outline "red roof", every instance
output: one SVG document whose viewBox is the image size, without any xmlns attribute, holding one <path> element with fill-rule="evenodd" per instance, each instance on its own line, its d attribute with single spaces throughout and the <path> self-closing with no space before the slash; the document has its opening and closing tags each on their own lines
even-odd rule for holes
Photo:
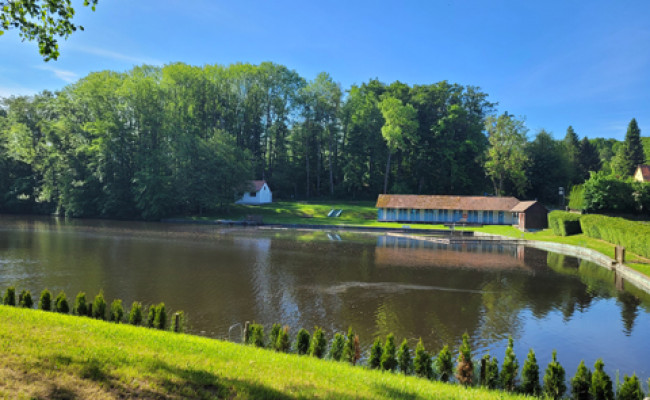
<svg viewBox="0 0 650 400">
<path fill-rule="evenodd" d="M 638 167 L 641 171 L 644 183 L 645 182 L 650 182 L 650 165 L 639 165 Z"/>
<path fill-rule="evenodd" d="M 266 183 L 265 180 L 254 180 L 249 182 L 251 184 L 253 188 L 251 191 L 259 192 Z"/>
<path fill-rule="evenodd" d="M 439 209 L 458 210 L 497 211 L 509 211 L 521 203 L 514 197 L 462 196 L 434 195 L 382 195 L 378 197 L 376 208 L 411 209 Z"/>
</svg>

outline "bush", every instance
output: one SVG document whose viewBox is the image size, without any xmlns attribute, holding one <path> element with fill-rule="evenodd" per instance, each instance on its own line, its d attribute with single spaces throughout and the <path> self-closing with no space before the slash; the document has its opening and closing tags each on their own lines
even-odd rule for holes
<svg viewBox="0 0 650 400">
<path fill-rule="evenodd" d="M 482 385 L 490 389 L 495 389 L 499 387 L 499 376 L 498 361 L 496 357 L 492 357 L 487 353 L 483 358 L 485 361 L 485 376 L 483 382 L 481 382 Z"/>
<path fill-rule="evenodd" d="M 3 304 L 6 305 L 11 306 L 15 306 L 16 304 L 15 291 L 15 287 L 11 286 L 11 287 L 7 288 L 6 292 L 3 298 Z"/>
<path fill-rule="evenodd" d="M 309 349 L 310 339 L 310 335 L 308 331 L 302 328 L 297 332 L 295 347 L 298 354 L 301 355 L 307 354 Z"/>
<path fill-rule="evenodd" d="M 116 299 L 111 303 L 110 310 L 109 320 L 118 324 L 123 321 L 122 320 L 124 313 L 123 307 L 122 304 L 122 300 L 118 299 Z"/>
<path fill-rule="evenodd" d="M 51 294 L 48 289 L 46 289 L 41 292 L 38 309 L 46 311 L 51 311 L 52 307 L 51 302 L 52 302 L 52 298 Z"/>
<path fill-rule="evenodd" d="M 332 343 L 330 350 L 329 357 L 336 361 L 340 361 L 343 353 L 343 349 L 345 345 L 345 341 L 344 336 L 340 333 L 336 333 L 333 338 Z"/>
<path fill-rule="evenodd" d="M 564 369 L 556 359 L 556 353 L 555 349 L 552 354 L 552 360 L 547 366 L 544 377 L 544 391 L 548 397 L 556 400 L 561 398 L 566 390 L 565 377 L 565 373 Z"/>
<path fill-rule="evenodd" d="M 522 393 L 530 395 L 537 396 L 540 394 L 541 390 L 539 379 L 539 369 L 533 349 L 530 349 L 527 358 L 524 363 L 522 369 L 521 389 Z"/>
<path fill-rule="evenodd" d="M 624 381 L 622 385 L 618 388 L 617 395 L 617 400 L 643 400 L 644 396 L 644 392 L 642 391 L 640 383 L 635 373 L 632 377 L 624 376 Z"/>
<path fill-rule="evenodd" d="M 617 212 L 621 213 L 634 212 L 636 207 L 633 194 L 634 189 L 631 181 L 624 181 L 612 176 L 606 176 L 603 172 L 593 174 L 583 185 L 584 191 L 584 207 L 586 210 L 599 212 L 606 211 Z"/>
<path fill-rule="evenodd" d="M 593 400 L 614 400 L 614 396 L 612 386 L 612 382 L 610 378 L 604 371 L 604 364 L 602 360 L 598 359 L 594 366 L 594 370 L 592 377 L 590 391 Z"/>
<path fill-rule="evenodd" d="M 182 311 L 177 311 L 174 315 L 174 317 L 171 324 L 170 330 L 173 332 L 180 333 L 184 333 L 186 328 L 186 317 L 184 312 Z M 177 317 L 178 314 L 178 319 Z"/>
<path fill-rule="evenodd" d="M 560 236 L 567 236 L 581 233 L 580 221 L 582 215 L 573 213 L 561 211 L 553 211 L 548 214 L 548 220 L 549 226 L 553 231 L 554 234 Z"/>
<path fill-rule="evenodd" d="M 165 330 L 167 323 L 167 315 L 165 305 L 164 303 L 159 303 L 156 308 L 156 312 L 154 320 L 154 328 L 162 330 Z"/>
<path fill-rule="evenodd" d="M 646 224 L 627 220 L 620 218 L 609 217 L 601 215 L 584 215 L 580 220 L 582 231 L 588 236 L 606 241 L 621 246 L 625 246 L 627 250 L 645 257 L 650 257 L 650 224 Z"/>
<path fill-rule="evenodd" d="M 309 354 L 314 357 L 323 358 L 326 352 L 327 348 L 327 342 L 324 334 L 321 328 L 316 327 L 311 339 Z"/>
<path fill-rule="evenodd" d="M 370 354 L 368 364 L 371 369 L 379 369 L 381 366 L 381 360 L 383 352 L 383 347 L 380 339 L 378 337 L 374 342 L 370 350 Z"/>
<path fill-rule="evenodd" d="M 128 320 L 129 324 L 135 325 L 137 326 L 141 324 L 143 319 L 142 306 L 141 302 L 134 301 L 132 304 L 129 314 Z"/>
<path fill-rule="evenodd" d="M 508 346 L 507 346 L 504 360 L 501 371 L 500 378 L 502 386 L 505 390 L 510 391 L 514 391 L 516 388 L 516 381 L 518 374 L 518 370 L 519 366 L 514 352 L 513 347 L 514 346 L 512 337 L 509 337 Z"/>
<path fill-rule="evenodd" d="M 88 314 L 88 309 L 86 299 L 86 294 L 83 292 L 79 292 L 76 297 L 75 300 L 73 311 L 74 314 L 82 316 L 87 316 Z"/>
<path fill-rule="evenodd" d="M 433 374 L 432 360 L 431 357 L 424 347 L 422 340 L 420 339 L 416 347 L 414 361 L 413 360 L 415 374 L 418 376 L 429 379 L 432 378 Z"/>
<path fill-rule="evenodd" d="M 404 339 L 398 351 L 397 356 L 399 370 L 405 375 L 409 375 L 413 373 L 413 362 L 408 345 L 407 339 Z"/>
<path fill-rule="evenodd" d="M 584 210 L 585 206 L 584 189 L 583 185 L 574 185 L 571 189 L 569 197 L 569 202 L 568 204 L 570 209 L 575 210 Z"/>
<path fill-rule="evenodd" d="M 577 400 L 590 400 L 591 398 L 590 389 L 592 376 L 591 375 L 591 371 L 585 366 L 584 360 L 581 360 L 576 373 L 571 382 L 571 389 L 572 399 Z"/>
<path fill-rule="evenodd" d="M 353 331 L 351 326 L 348 331 L 347 339 L 346 340 L 343 351 L 342 359 L 346 361 L 351 363 L 352 365 L 356 365 L 356 363 L 360 357 L 360 348 L 359 337 Z"/>
<path fill-rule="evenodd" d="M 100 291 L 94 300 L 92 308 L 92 313 L 94 318 L 104 320 L 106 319 L 106 309 L 107 305 L 104 298 L 103 291 L 104 290 L 100 290 Z"/>
<path fill-rule="evenodd" d="M 66 295 L 62 290 L 57 296 L 54 303 L 54 311 L 65 314 L 69 313 L 69 307 Z"/>
<path fill-rule="evenodd" d="M 471 356 L 471 352 L 469 342 L 469 336 L 466 331 L 462 337 L 462 343 L 459 349 L 459 353 L 457 361 L 456 372 L 456 377 L 457 381 L 465 386 L 471 385 L 473 378 L 473 362 Z"/>
<path fill-rule="evenodd" d="M 445 345 L 439 353 L 435 361 L 435 365 L 441 382 L 448 382 L 452 375 L 453 367 L 452 356 L 447 345 Z"/>
<path fill-rule="evenodd" d="M 33 302 L 30 291 L 26 290 L 22 290 L 19 296 L 19 303 L 20 307 L 29 308 L 31 309 L 33 306 Z"/>
<path fill-rule="evenodd" d="M 384 351 L 382 355 L 381 362 L 381 369 L 386 370 L 392 371 L 394 372 L 397 366 L 396 352 L 396 348 L 394 339 L 394 335 L 392 333 L 387 336 L 386 342 L 384 346 Z"/>
<path fill-rule="evenodd" d="M 248 341 L 249 340 L 248 344 L 251 344 L 257 347 L 265 347 L 264 336 L 264 327 L 260 324 L 256 324 L 254 323 L 249 325 Z"/>
<path fill-rule="evenodd" d="M 281 324 L 275 323 L 274 325 L 273 323 L 271 330 L 269 334 L 269 340 L 268 347 L 273 349 L 277 351 L 277 340 L 279 333 L 282 329 L 282 328 Z"/>
<path fill-rule="evenodd" d="M 154 328 L 154 322 L 156 318 L 157 310 L 157 306 L 155 305 L 150 305 L 148 311 L 147 322 L 146 326 L 149 328 Z"/>
<path fill-rule="evenodd" d="M 277 343 L 276 345 L 277 351 L 282 352 L 288 352 L 290 348 L 289 331 L 289 326 L 285 325 L 280 331 L 278 334 Z M 262 346 L 258 346 L 260 347 L 264 347 L 262 342 Z"/>
</svg>

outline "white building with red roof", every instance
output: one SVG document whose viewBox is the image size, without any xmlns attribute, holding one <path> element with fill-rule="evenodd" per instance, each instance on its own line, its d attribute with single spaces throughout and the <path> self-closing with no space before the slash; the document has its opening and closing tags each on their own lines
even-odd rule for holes
<svg viewBox="0 0 650 400">
<path fill-rule="evenodd" d="M 637 181 L 642 182 L 650 182 L 650 165 L 638 165 L 634 175 L 634 179 Z"/>
<path fill-rule="evenodd" d="M 245 192 L 241 199 L 240 199 L 235 203 L 240 204 L 257 205 L 271 203 L 272 201 L 272 193 L 268 185 L 265 180 L 255 180 L 250 182 L 249 191 Z"/>
</svg>

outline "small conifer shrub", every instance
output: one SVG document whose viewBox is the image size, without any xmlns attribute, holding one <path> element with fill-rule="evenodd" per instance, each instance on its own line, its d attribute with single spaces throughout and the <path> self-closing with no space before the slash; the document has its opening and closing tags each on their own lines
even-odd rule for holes
<svg viewBox="0 0 650 400">
<path fill-rule="evenodd" d="M 187 325 L 185 313 L 182 311 L 177 311 L 172 319 L 172 321 L 170 329 L 172 332 L 180 333 L 184 333 L 186 328 L 186 323 Z"/>
<path fill-rule="evenodd" d="M 157 306 L 155 305 L 151 305 L 148 309 L 147 321 L 146 326 L 149 328 L 154 328 L 154 322 L 156 318 L 157 310 Z"/>
<path fill-rule="evenodd" d="M 354 333 L 350 326 L 348 333 L 345 343 L 343 351 L 342 360 L 349 362 L 353 365 L 356 365 L 357 360 L 360 358 L 360 347 L 358 335 Z"/>
<path fill-rule="evenodd" d="M 38 308 L 41 310 L 47 311 L 51 311 L 52 309 L 52 296 L 49 290 L 47 289 L 46 289 L 41 292 L 40 300 L 39 298 L 39 304 Z"/>
<path fill-rule="evenodd" d="M 462 343 L 459 349 L 459 354 L 457 362 L 456 371 L 456 378 L 460 384 L 467 386 L 471 385 L 473 380 L 473 362 L 471 358 L 471 351 L 469 343 L 469 335 L 465 332 L 462 338 Z"/>
<path fill-rule="evenodd" d="M 630 378 L 625 374 L 623 384 L 618 388 L 617 395 L 617 400 L 643 400 L 645 395 L 642 390 L 641 385 L 639 380 L 634 373 Z"/>
<path fill-rule="evenodd" d="M 32 297 L 30 291 L 26 290 L 22 290 L 19 296 L 19 303 L 20 307 L 29 308 L 31 309 L 33 306 L 33 302 Z"/>
<path fill-rule="evenodd" d="M 281 324 L 275 323 L 274 325 L 273 323 L 269 336 L 269 347 L 277 351 L 277 340 L 279 333 L 280 332 L 282 328 Z"/>
<path fill-rule="evenodd" d="M 403 374 L 408 375 L 413 374 L 413 362 L 407 340 L 405 338 L 399 348 L 397 355 L 398 365 L 399 369 Z"/>
<path fill-rule="evenodd" d="M 57 296 L 55 299 L 54 306 L 54 310 L 57 312 L 66 314 L 69 313 L 69 305 L 67 299 L 67 297 L 63 291 L 61 291 Z"/>
<path fill-rule="evenodd" d="M 371 348 L 369 357 L 368 364 L 371 369 L 376 369 L 380 368 L 381 364 L 381 360 L 383 352 L 383 347 L 380 339 L 378 337 L 374 342 Z"/>
<path fill-rule="evenodd" d="M 397 366 L 396 348 L 394 336 L 391 332 L 387 337 L 384 347 L 384 351 L 382 355 L 381 362 L 381 367 L 383 370 L 390 371 L 394 372 Z"/>
<path fill-rule="evenodd" d="M 522 373 L 521 384 L 520 388 L 522 393 L 535 396 L 539 395 L 541 391 L 541 387 L 539 381 L 539 366 L 536 359 L 533 349 L 530 349 L 527 358 L 524 363 L 522 369 Z"/>
<path fill-rule="evenodd" d="M 544 391 L 547 396 L 555 400 L 562 398 L 563 395 L 566 390 L 565 377 L 565 373 L 564 369 L 556 359 L 557 352 L 554 350 L 552 354 L 552 360 L 547 366 L 544 377 Z"/>
<path fill-rule="evenodd" d="M 11 286 L 12 287 L 7 288 L 6 292 L 3 298 L 3 304 L 6 305 L 11 306 L 15 306 L 16 304 L 15 287 Z"/>
<path fill-rule="evenodd" d="M 116 323 L 121 323 L 124 315 L 124 312 L 122 304 L 122 300 L 118 299 L 116 299 L 111 303 L 109 320 Z"/>
<path fill-rule="evenodd" d="M 86 294 L 83 292 L 79 292 L 76 297 L 75 300 L 73 311 L 74 314 L 82 316 L 87 316 L 88 314 L 88 308 L 86 300 Z"/>
<path fill-rule="evenodd" d="M 128 320 L 129 324 L 138 326 L 142 323 L 143 317 L 142 305 L 140 302 L 134 301 L 132 304 L 129 314 Z"/>
<path fill-rule="evenodd" d="M 508 345 L 506 349 L 505 357 L 502 366 L 500 377 L 502 387 L 506 390 L 513 392 L 516 388 L 516 377 L 517 379 L 519 365 L 517 360 L 513 349 L 514 345 L 512 337 L 509 337 Z"/>
<path fill-rule="evenodd" d="M 103 294 L 103 290 L 100 291 L 95 298 L 93 303 L 92 310 L 93 317 L 96 319 L 105 320 L 106 318 L 106 308 L 107 306 Z"/>
<path fill-rule="evenodd" d="M 282 352 L 289 352 L 290 348 L 289 330 L 289 326 L 285 325 L 280 331 L 278 334 L 277 345 L 276 344 L 277 350 L 277 351 Z M 260 346 L 258 347 L 262 347 L 264 346 Z"/>
<path fill-rule="evenodd" d="M 302 327 L 298 332 L 296 338 L 295 347 L 298 354 L 301 355 L 307 354 L 309 350 L 310 339 L 311 339 L 309 332 Z"/>
<path fill-rule="evenodd" d="M 498 388 L 500 383 L 499 376 L 498 359 L 495 357 L 491 357 L 488 353 L 482 358 L 485 359 L 485 376 L 481 384 L 486 387 L 490 389 L 494 389 Z"/>
<path fill-rule="evenodd" d="M 591 375 L 591 371 L 585 366 L 584 360 L 581 360 L 576 373 L 571 382 L 571 389 L 572 399 L 577 400 L 590 400 L 591 398 L 590 389 L 592 376 Z"/>
<path fill-rule="evenodd" d="M 345 345 L 345 339 L 342 333 L 335 333 L 330 350 L 329 357 L 336 361 L 340 361 L 343 354 L 343 350 Z"/>
<path fill-rule="evenodd" d="M 413 361 L 414 367 L 414 371 L 417 376 L 422 377 L 428 379 L 432 378 L 433 374 L 433 369 L 431 356 L 429 354 L 425 349 L 421 337 L 416 347 L 414 360 Z"/>
<path fill-rule="evenodd" d="M 435 365 L 441 382 L 448 382 L 452 376 L 453 367 L 452 356 L 447 345 L 445 345 L 441 350 L 435 360 Z"/>
<path fill-rule="evenodd" d="M 314 357 L 323 358 L 326 352 L 327 348 L 327 341 L 323 332 L 321 328 L 316 327 L 311 339 L 309 354 Z"/>
<path fill-rule="evenodd" d="M 156 308 L 156 312 L 154 320 L 154 328 L 156 329 L 165 330 L 167 323 L 167 315 L 165 305 L 164 303 L 159 303 Z"/>
<path fill-rule="evenodd" d="M 258 347 L 265 347 L 264 327 L 260 324 L 253 323 L 249 325 L 249 332 L 248 336 L 249 340 L 249 344 Z"/>
<path fill-rule="evenodd" d="M 609 376 L 605 373 L 604 368 L 604 364 L 602 360 L 598 359 L 594 366 L 594 372 L 592 373 L 592 377 L 590 391 L 593 400 L 614 400 L 614 395 L 612 386 L 612 382 Z"/>
</svg>

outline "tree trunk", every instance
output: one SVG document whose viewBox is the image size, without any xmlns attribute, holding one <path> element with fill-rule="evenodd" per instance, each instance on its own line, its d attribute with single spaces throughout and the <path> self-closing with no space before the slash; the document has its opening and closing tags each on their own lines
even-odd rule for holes
<svg viewBox="0 0 650 400">
<path fill-rule="evenodd" d="M 389 175 L 391 158 L 392 152 L 389 151 L 387 160 L 385 176 L 384 183 L 384 189 L 383 193 L 385 194 L 387 193 L 388 179 Z"/>
<path fill-rule="evenodd" d="M 334 189 L 333 168 L 333 164 L 332 160 L 333 152 L 333 144 L 332 131 L 331 126 L 329 129 L 328 127 L 329 139 L 329 161 L 328 159 L 329 165 L 329 175 L 330 191 L 330 195 L 334 196 Z"/>
</svg>

